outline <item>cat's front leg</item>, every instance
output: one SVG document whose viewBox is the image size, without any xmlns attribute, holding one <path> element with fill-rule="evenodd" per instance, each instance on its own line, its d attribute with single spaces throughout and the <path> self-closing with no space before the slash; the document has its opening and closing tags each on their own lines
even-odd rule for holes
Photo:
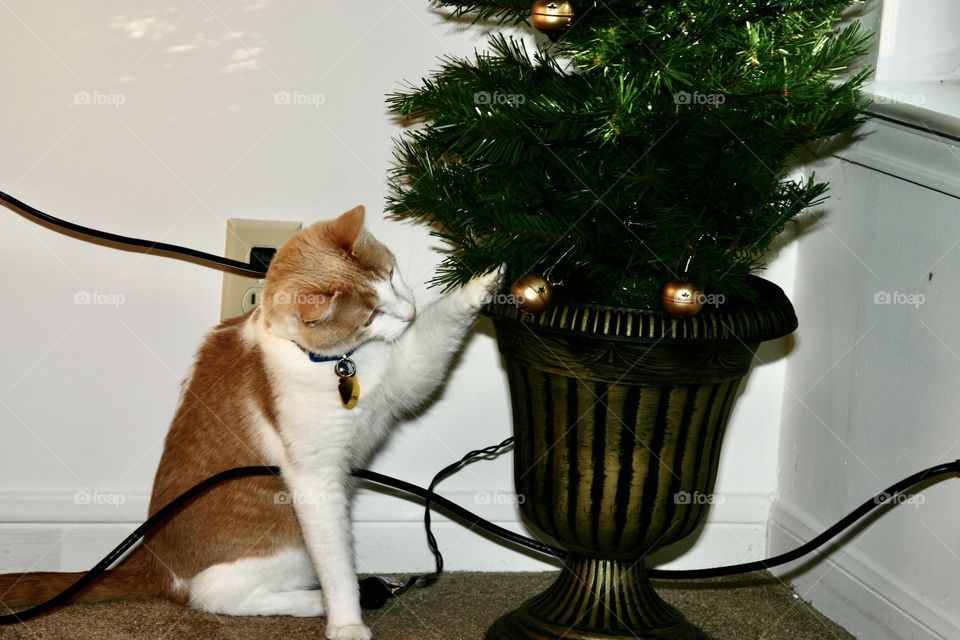
<svg viewBox="0 0 960 640">
<path fill-rule="evenodd" d="M 421 312 L 411 326 L 393 346 L 387 379 L 397 381 L 395 385 L 397 392 L 393 407 L 400 410 L 414 408 L 440 385 L 444 378 L 450 362 L 467 332 L 473 324 L 482 305 L 486 303 L 501 284 L 503 269 L 499 268 L 484 275 L 475 277 L 458 289 L 432 303 Z"/>
<path fill-rule="evenodd" d="M 329 640 L 370 640 L 373 633 L 363 624 L 359 599 L 359 590 L 354 558 L 349 502 L 349 476 L 344 470 L 307 464 L 283 467 L 283 478 L 291 494 L 305 544 L 319 579 L 324 601 L 327 619 L 326 636 Z"/>
</svg>

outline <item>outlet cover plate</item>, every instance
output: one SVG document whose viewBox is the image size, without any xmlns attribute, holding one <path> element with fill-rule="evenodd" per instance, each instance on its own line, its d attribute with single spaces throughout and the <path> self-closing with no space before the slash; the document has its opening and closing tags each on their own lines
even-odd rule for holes
<svg viewBox="0 0 960 640">
<path fill-rule="evenodd" d="M 250 252 L 255 247 L 278 248 L 288 239 L 302 228 L 302 223 L 297 221 L 256 220 L 232 218 L 227 221 L 226 245 L 225 252 L 226 257 L 245 262 L 250 262 Z M 246 313 L 258 304 L 265 280 L 256 278 L 242 276 L 224 272 L 221 306 L 221 321 Z"/>
</svg>

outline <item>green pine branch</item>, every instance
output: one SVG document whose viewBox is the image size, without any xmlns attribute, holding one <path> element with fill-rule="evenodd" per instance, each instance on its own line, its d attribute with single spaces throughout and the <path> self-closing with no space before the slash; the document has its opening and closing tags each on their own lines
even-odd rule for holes
<svg viewBox="0 0 960 640">
<path fill-rule="evenodd" d="M 669 279 L 686 278 L 727 296 L 748 295 L 743 277 L 760 269 L 766 248 L 788 221 L 823 199 L 827 184 L 785 180 L 783 167 L 798 148 L 853 129 L 861 121 L 864 105 L 858 93 L 867 71 L 838 82 L 837 76 L 863 52 L 869 41 L 857 26 L 836 29 L 849 0 L 694 0 L 639 3 L 617 1 L 581 4 L 575 24 L 555 43 L 531 50 L 512 37 L 493 35 L 486 50 L 467 59 L 445 58 L 429 78 L 387 98 L 390 110 L 415 124 L 397 140 L 388 207 L 396 216 L 427 222 L 450 249 L 434 281 L 449 287 L 505 262 L 514 278 L 529 272 L 549 271 L 567 297 L 619 305 L 657 306 L 660 288 Z M 526 2 L 450 2 L 437 3 L 478 18 L 519 21 L 530 12 Z"/>
</svg>

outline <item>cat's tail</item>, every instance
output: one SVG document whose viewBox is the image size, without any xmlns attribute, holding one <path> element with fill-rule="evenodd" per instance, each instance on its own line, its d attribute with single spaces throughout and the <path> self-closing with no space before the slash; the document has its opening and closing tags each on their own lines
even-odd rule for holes
<svg viewBox="0 0 960 640">
<path fill-rule="evenodd" d="M 105 572 L 72 598 L 70 602 L 93 602 L 111 600 L 152 598 L 166 595 L 166 588 L 152 573 L 142 549 L 138 548 L 116 568 Z M 63 572 L 32 572 L 0 575 L 0 605 L 13 606 L 27 606 L 46 602 L 73 584 L 83 576 L 84 572 L 69 573 Z"/>
</svg>

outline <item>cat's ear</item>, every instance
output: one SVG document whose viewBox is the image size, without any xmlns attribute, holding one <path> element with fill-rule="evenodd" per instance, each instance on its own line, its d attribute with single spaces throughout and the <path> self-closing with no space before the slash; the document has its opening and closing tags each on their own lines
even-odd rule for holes
<svg viewBox="0 0 960 640">
<path fill-rule="evenodd" d="M 348 252 L 352 251 L 363 227 L 365 214 L 365 208 L 361 205 L 359 205 L 344 213 L 330 223 L 329 227 L 332 238 L 336 244 Z"/>
<path fill-rule="evenodd" d="M 316 292 L 311 294 L 297 296 L 297 315 L 301 322 L 305 324 L 314 324 L 325 320 L 332 316 L 336 299 L 340 292 L 329 295 Z"/>
</svg>

